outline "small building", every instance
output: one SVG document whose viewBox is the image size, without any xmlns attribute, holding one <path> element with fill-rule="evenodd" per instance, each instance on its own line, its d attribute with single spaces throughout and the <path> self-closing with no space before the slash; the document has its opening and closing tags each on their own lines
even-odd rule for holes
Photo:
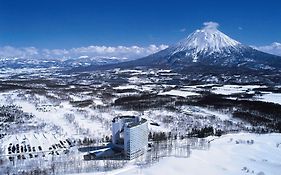
<svg viewBox="0 0 281 175">
<path fill-rule="evenodd" d="M 123 150 L 124 152 L 125 157 L 129 159 L 133 159 L 141 155 L 146 151 L 148 143 L 148 123 L 146 119 L 140 117 L 132 116 L 118 116 L 120 117 L 115 117 L 112 121 L 112 141 L 113 145 L 115 148 Z"/>
<path fill-rule="evenodd" d="M 88 160 L 107 159 L 107 158 L 109 159 L 115 157 L 116 155 L 114 151 L 115 150 L 113 150 L 109 147 L 101 149 L 100 149 L 92 151 L 91 150 L 88 154 L 84 155 L 84 160 Z"/>
</svg>

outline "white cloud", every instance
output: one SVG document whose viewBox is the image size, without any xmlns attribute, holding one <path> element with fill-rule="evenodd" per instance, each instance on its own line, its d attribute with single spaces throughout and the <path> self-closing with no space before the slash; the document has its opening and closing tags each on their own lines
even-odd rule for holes
<svg viewBox="0 0 281 175">
<path fill-rule="evenodd" d="M 186 28 L 183 28 L 178 31 L 182 32 L 185 32 L 186 30 Z"/>
<path fill-rule="evenodd" d="M 255 49 L 265 52 L 270 53 L 272 54 L 281 56 L 281 43 L 275 42 L 270 45 L 262 46 L 254 46 Z"/>
<path fill-rule="evenodd" d="M 37 55 L 38 55 L 38 49 L 37 49 L 34 47 L 17 48 L 15 48 L 11 46 L 3 46 L 5 47 L 0 47 L 0 57 L 30 57 Z"/>
<path fill-rule="evenodd" d="M 208 29 L 216 29 L 220 26 L 219 25 L 217 22 L 213 22 L 211 21 L 209 22 L 205 22 L 202 24 L 206 27 L 203 28 Z"/>
<path fill-rule="evenodd" d="M 159 51 L 164 49 L 168 47 L 167 45 L 150 45 L 145 47 L 135 46 L 115 46 L 117 47 L 109 46 L 92 46 L 82 47 L 67 49 L 38 49 L 34 47 L 17 48 L 9 46 L 0 47 L 0 57 L 3 58 L 15 58 L 13 57 L 30 59 L 31 58 L 40 58 L 44 59 L 51 58 L 76 58 L 99 57 L 112 57 L 132 59 L 143 57 Z"/>
</svg>

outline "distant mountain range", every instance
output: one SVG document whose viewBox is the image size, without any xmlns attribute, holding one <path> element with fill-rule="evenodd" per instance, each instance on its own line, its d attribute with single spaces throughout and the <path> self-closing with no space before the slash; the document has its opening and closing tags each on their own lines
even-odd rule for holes
<svg viewBox="0 0 281 175">
<path fill-rule="evenodd" d="M 101 56 L 97 57 L 79 56 L 81 57 L 75 58 L 50 58 L 46 59 L 34 58 L 26 59 L 28 58 L 0 58 L 0 69 L 10 68 L 14 69 L 29 68 L 49 68 L 53 67 L 65 69 L 65 68 L 84 67 L 92 65 L 98 66 L 96 65 L 115 64 L 124 61 L 128 60 L 124 58 L 110 57 Z"/>
<path fill-rule="evenodd" d="M 281 84 L 281 57 L 256 50 L 255 48 L 245 45 L 229 37 L 217 29 L 216 25 L 207 25 L 201 29 L 195 31 L 186 38 L 175 44 L 165 49 L 158 52 L 142 58 L 128 61 L 124 59 L 113 57 L 90 57 L 86 55 L 75 58 L 49 59 L 20 59 L 16 58 L 12 59 L 0 59 L 1 69 L 10 68 L 59 68 L 67 73 L 80 72 L 85 72 L 99 70 L 104 70 L 117 68 L 124 69 L 145 68 L 143 69 L 151 68 L 170 69 L 181 74 L 188 77 L 189 80 L 203 82 L 214 78 L 217 82 L 226 82 L 231 79 L 235 78 L 234 82 L 256 82 L 270 84 Z"/>
</svg>

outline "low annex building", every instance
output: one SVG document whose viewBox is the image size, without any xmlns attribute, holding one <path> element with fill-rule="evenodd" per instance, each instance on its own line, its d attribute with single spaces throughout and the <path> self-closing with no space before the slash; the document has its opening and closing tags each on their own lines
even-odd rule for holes
<svg viewBox="0 0 281 175">
<path fill-rule="evenodd" d="M 125 156 L 129 159 L 133 159 L 141 155 L 146 151 L 148 143 L 148 123 L 146 119 L 140 117 L 132 116 L 118 116 L 120 117 L 115 117 L 112 121 L 112 142 L 114 147 L 121 149 L 125 150 L 124 151 Z"/>
</svg>

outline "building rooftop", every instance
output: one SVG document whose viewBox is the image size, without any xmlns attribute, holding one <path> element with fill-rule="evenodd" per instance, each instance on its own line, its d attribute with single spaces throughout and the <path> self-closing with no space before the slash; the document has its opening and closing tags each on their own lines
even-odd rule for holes
<svg viewBox="0 0 281 175">
<path fill-rule="evenodd" d="M 130 128 L 131 128 L 138 125 L 145 123 L 147 120 L 143 118 L 141 118 L 141 120 L 137 122 L 133 122 L 128 124 L 127 127 Z"/>
<path fill-rule="evenodd" d="M 118 117 L 114 117 L 112 121 L 113 122 L 117 122 L 115 121 L 121 119 L 125 118 L 132 119 L 136 118 L 136 116 L 116 116 Z"/>
<path fill-rule="evenodd" d="M 138 125 L 145 123 L 147 121 L 146 119 L 135 116 L 120 116 L 113 118 L 112 122 L 114 122 L 112 123 L 116 122 L 121 119 L 126 119 L 124 120 L 128 119 L 129 120 L 125 121 L 127 127 L 130 128 L 131 128 Z"/>
</svg>

